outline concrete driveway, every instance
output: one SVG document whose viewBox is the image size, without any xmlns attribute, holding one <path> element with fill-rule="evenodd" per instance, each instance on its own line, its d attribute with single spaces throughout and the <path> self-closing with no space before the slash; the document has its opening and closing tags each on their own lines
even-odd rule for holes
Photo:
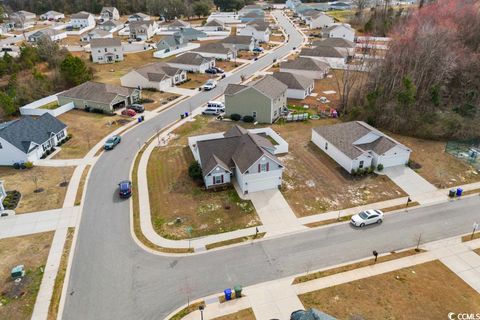
<svg viewBox="0 0 480 320">
<path fill-rule="evenodd" d="M 380 174 L 383 174 L 387 176 L 398 186 L 403 190 L 410 196 L 414 196 L 438 190 L 431 184 L 413 170 L 406 166 L 396 166 L 394 167 L 385 168 Z"/>
<path fill-rule="evenodd" d="M 272 190 L 268 190 L 256 192 L 249 194 L 248 197 L 252 202 L 264 226 L 268 236 L 283 234 L 298 231 L 306 228 L 299 221 L 283 196 L 277 188 Z"/>
</svg>

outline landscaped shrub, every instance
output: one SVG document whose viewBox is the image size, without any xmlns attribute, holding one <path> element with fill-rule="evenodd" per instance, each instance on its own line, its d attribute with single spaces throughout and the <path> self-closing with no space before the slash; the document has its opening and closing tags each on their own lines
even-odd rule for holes
<svg viewBox="0 0 480 320">
<path fill-rule="evenodd" d="M 29 169 L 33 168 L 33 163 L 31 161 L 27 161 L 26 163 L 25 161 L 25 168 Z"/>
<path fill-rule="evenodd" d="M 243 117 L 243 121 L 247 123 L 253 123 L 255 120 L 253 116 L 246 115 Z"/>
<path fill-rule="evenodd" d="M 241 115 L 239 114 L 233 114 L 230 116 L 231 120 L 235 121 L 239 121 L 241 119 Z"/>
<path fill-rule="evenodd" d="M 382 165 L 381 163 L 377 165 L 377 169 L 378 171 L 382 171 L 384 168 L 383 163 Z"/>
<path fill-rule="evenodd" d="M 10 210 L 14 210 L 17 206 L 20 200 L 21 196 L 20 192 L 16 190 L 12 190 L 14 191 L 7 191 L 7 195 L 4 200 L 3 203 L 5 209 Z"/>
<path fill-rule="evenodd" d="M 202 174 L 202 170 L 198 162 L 196 161 L 189 166 L 188 172 L 190 177 L 194 180 L 199 180 L 203 178 Z"/>
</svg>

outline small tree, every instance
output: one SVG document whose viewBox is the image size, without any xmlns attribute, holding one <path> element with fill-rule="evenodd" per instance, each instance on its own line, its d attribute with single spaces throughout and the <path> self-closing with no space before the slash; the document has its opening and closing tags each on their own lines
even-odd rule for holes
<svg viewBox="0 0 480 320">
<path fill-rule="evenodd" d="M 210 13 L 210 6 L 208 2 L 204 1 L 199 1 L 193 4 L 193 13 L 197 16 L 199 17 L 204 16 L 208 16 Z"/>
<path fill-rule="evenodd" d="M 198 180 L 202 179 L 202 170 L 198 162 L 196 161 L 189 166 L 188 172 L 190 177 L 194 180 Z"/>
<path fill-rule="evenodd" d="M 247 123 L 253 123 L 255 119 L 254 118 L 254 117 L 247 115 L 246 114 L 243 118 L 243 121 Z"/>
<path fill-rule="evenodd" d="M 85 63 L 80 58 L 72 56 L 73 55 L 68 55 L 62 62 L 60 65 L 60 70 L 62 75 L 67 82 L 72 85 L 78 85 L 91 79 L 92 79 L 92 75 L 91 70 L 89 70 Z"/>
<path fill-rule="evenodd" d="M 231 120 L 235 121 L 239 121 L 241 119 L 241 115 L 239 114 L 233 114 L 230 116 Z"/>
</svg>

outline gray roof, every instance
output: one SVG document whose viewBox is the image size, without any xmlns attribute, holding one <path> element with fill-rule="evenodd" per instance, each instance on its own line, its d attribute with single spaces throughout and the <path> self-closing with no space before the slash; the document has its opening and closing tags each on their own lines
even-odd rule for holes
<svg viewBox="0 0 480 320">
<path fill-rule="evenodd" d="M 174 48 L 181 45 L 185 43 L 186 44 L 183 37 L 180 33 L 175 33 L 174 35 L 170 35 L 166 36 L 157 43 L 156 46 L 158 50 Z"/>
<path fill-rule="evenodd" d="M 280 81 L 275 78 L 271 75 L 267 75 L 264 77 L 256 81 L 249 83 L 248 85 L 230 84 L 226 87 L 224 94 L 227 95 L 234 95 L 243 90 L 249 88 L 254 88 L 270 99 L 274 99 L 285 93 L 288 87 Z"/>
<path fill-rule="evenodd" d="M 205 53 L 210 53 L 227 54 L 233 51 L 228 48 L 227 48 L 221 43 L 208 43 L 202 45 L 198 48 L 193 50 L 194 52 Z"/>
<path fill-rule="evenodd" d="M 45 29 L 37 31 L 29 36 L 29 37 L 38 38 L 44 36 L 53 36 L 62 33 L 62 31 L 53 29 L 48 28 L 50 29 Z"/>
<path fill-rule="evenodd" d="M 201 141 L 197 142 L 203 174 L 206 175 L 218 165 L 228 170 L 230 170 L 236 166 L 243 173 L 249 169 L 260 157 L 266 155 L 280 165 L 281 163 L 272 152 L 273 146 L 266 138 L 260 135 L 250 133 L 236 124 L 226 132 L 223 138 Z"/>
<path fill-rule="evenodd" d="M 103 7 L 101 11 L 102 12 L 108 12 L 113 13 L 114 10 L 117 10 L 118 11 L 116 7 Z"/>
<path fill-rule="evenodd" d="M 49 11 L 48 11 L 41 15 L 62 15 L 64 14 L 56 11 L 51 10 Z"/>
<path fill-rule="evenodd" d="M 321 71 L 325 72 L 329 70 L 330 68 L 328 64 L 324 62 L 309 58 L 301 57 L 298 58 L 294 60 L 289 60 L 285 62 L 281 62 L 280 64 L 280 68 L 300 70 L 317 71 Z"/>
<path fill-rule="evenodd" d="M 122 22 L 113 20 L 108 20 L 100 24 L 102 26 L 109 26 L 116 27 L 123 24 Z"/>
<path fill-rule="evenodd" d="M 261 20 L 253 20 L 249 22 L 248 21 L 247 25 L 251 26 L 257 30 L 260 31 L 264 31 L 268 29 L 269 27 L 269 23 L 265 21 Z"/>
<path fill-rule="evenodd" d="M 83 12 L 79 12 L 71 15 L 71 19 L 86 19 L 92 14 L 84 12 Z"/>
<path fill-rule="evenodd" d="M 306 90 L 308 88 L 314 85 L 314 80 L 301 75 L 285 72 L 275 72 L 274 74 L 273 72 L 273 77 L 280 81 L 284 84 L 290 89 Z"/>
<path fill-rule="evenodd" d="M 121 43 L 120 39 L 114 38 L 101 38 L 99 39 L 92 39 L 90 42 L 91 47 L 92 49 L 94 48 L 113 47 L 121 47 Z M 105 30 L 96 30 L 97 33 Z"/>
<path fill-rule="evenodd" d="M 308 10 L 307 10 L 302 13 L 302 15 L 308 17 L 317 15 L 321 12 L 313 8 Z"/>
<path fill-rule="evenodd" d="M 292 314 L 291 319 L 292 320 L 335 320 L 337 319 L 333 317 L 316 309 L 309 309 L 305 311 L 297 311 Z"/>
<path fill-rule="evenodd" d="M 157 82 L 161 81 L 167 77 L 172 77 L 182 71 L 177 68 L 172 67 L 163 62 L 155 62 L 146 65 L 138 69 L 134 70 L 150 81 Z"/>
<path fill-rule="evenodd" d="M 201 55 L 197 53 L 191 52 L 187 52 L 185 53 L 180 55 L 173 59 L 168 62 L 172 63 L 183 64 L 192 65 L 196 65 L 198 66 L 209 61 L 214 60 L 214 58 L 204 57 Z"/>
<path fill-rule="evenodd" d="M 20 118 L 22 119 L 12 121 L 0 126 L 0 137 L 7 141 L 14 146 L 25 153 L 28 153 L 31 142 L 41 145 L 51 138 L 51 133 L 55 134 L 58 133 L 68 126 L 54 117 L 50 113 L 46 113 L 36 119 L 28 116 Z"/>
<path fill-rule="evenodd" d="M 130 17 L 135 16 L 137 16 L 141 18 L 145 18 L 149 17 L 149 15 L 139 12 L 137 13 L 133 13 L 135 14 L 130 15 Z"/>
<path fill-rule="evenodd" d="M 352 42 L 348 40 L 341 38 L 326 38 L 326 39 L 314 41 L 311 45 L 315 47 L 325 46 L 329 47 L 346 48 L 355 48 L 355 43 Z"/>
<path fill-rule="evenodd" d="M 131 21 L 129 24 L 129 28 L 131 31 L 134 30 L 141 28 L 148 28 L 149 26 L 154 24 L 154 21 L 150 20 L 146 20 L 148 21 Z"/>
<path fill-rule="evenodd" d="M 350 25 L 342 23 L 337 23 L 332 25 L 325 29 L 328 31 L 334 30 L 335 28 L 340 27 L 344 27 L 353 31 L 354 31 L 351 27 Z"/>
<path fill-rule="evenodd" d="M 251 44 L 253 38 L 252 36 L 236 35 L 231 35 L 233 36 L 229 36 L 221 40 L 222 43 L 237 44 L 246 45 L 250 45 L 250 42 Z"/>
<path fill-rule="evenodd" d="M 204 25 L 205 27 L 212 26 L 218 27 L 222 27 L 225 25 L 222 22 L 216 19 L 213 19 L 211 20 Z"/>
<path fill-rule="evenodd" d="M 242 18 L 260 18 L 265 16 L 265 13 L 262 11 L 250 11 L 242 15 Z"/>
<path fill-rule="evenodd" d="M 63 97 L 77 99 L 110 104 L 118 95 L 125 97 L 129 96 L 133 93 L 134 89 L 124 87 L 111 84 L 100 83 L 98 82 L 88 81 L 68 90 L 57 95 L 60 97 Z"/>
<path fill-rule="evenodd" d="M 347 53 L 343 52 L 340 51 L 333 47 L 324 46 L 319 46 L 321 47 L 308 48 L 301 49 L 300 56 L 321 57 L 340 58 L 347 58 Z"/>
<path fill-rule="evenodd" d="M 190 24 L 182 20 L 178 19 L 177 19 L 172 22 L 168 24 L 168 26 L 181 27 L 188 27 L 189 25 Z"/>
<path fill-rule="evenodd" d="M 225 95 L 233 95 L 242 90 L 246 88 L 248 88 L 248 86 L 239 84 L 228 84 L 224 92 Z"/>
<path fill-rule="evenodd" d="M 372 151 L 380 155 L 396 146 L 399 146 L 408 150 L 409 149 L 376 129 L 361 121 L 352 121 L 333 125 L 317 127 L 313 129 L 316 132 L 351 159 L 354 159 L 366 152 Z M 363 144 L 355 144 L 355 142 L 371 132 L 375 133 L 379 137 L 372 142 Z"/>
<path fill-rule="evenodd" d="M 181 28 L 180 31 L 175 32 L 177 33 L 181 33 L 184 38 L 190 41 L 195 40 L 196 40 L 199 38 L 207 37 L 207 35 L 205 32 L 197 30 L 193 28 Z"/>
</svg>

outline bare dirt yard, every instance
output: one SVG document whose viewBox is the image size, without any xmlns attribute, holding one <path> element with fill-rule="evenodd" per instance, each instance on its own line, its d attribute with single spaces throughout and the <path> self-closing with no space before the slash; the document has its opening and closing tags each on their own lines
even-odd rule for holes
<svg viewBox="0 0 480 320">
<path fill-rule="evenodd" d="M 95 113 L 91 113 L 81 110 L 72 110 L 59 116 L 58 119 L 63 122 L 68 126 L 67 133 L 72 135 L 72 138 L 67 142 L 61 146 L 61 151 L 53 156 L 54 159 L 70 159 L 83 158 L 91 148 L 95 146 L 99 141 L 110 133 L 122 126 L 131 121 L 131 119 L 121 116 L 112 116 Z"/>
<path fill-rule="evenodd" d="M 204 236 L 259 225 L 260 221 L 253 206 L 250 201 L 245 201 L 240 199 L 233 187 L 216 191 L 204 189 L 203 182 L 195 182 L 188 176 L 188 168 L 194 161 L 193 156 L 187 144 L 187 137 L 200 134 L 225 131 L 231 126 L 233 122 L 218 122 L 210 118 L 199 116 L 195 121 L 185 124 L 173 132 L 172 137 L 167 146 L 158 148 L 153 151 L 149 160 L 147 171 L 152 220 L 152 224 L 157 232 L 164 237 L 175 239 Z"/>
<path fill-rule="evenodd" d="M 178 85 L 178 87 L 188 89 L 197 89 L 203 85 L 210 79 L 215 79 L 219 78 L 217 76 L 204 73 L 187 73 L 187 82 L 186 82 L 182 84 Z"/>
<path fill-rule="evenodd" d="M 18 237 L 2 239 L 0 241 L 0 300 L 1 304 L 0 309 L 0 319 L 30 319 L 43 275 L 42 268 L 45 266 L 53 236 L 53 232 Z M 18 283 L 11 279 L 10 274 L 12 268 L 22 263 L 25 267 L 26 276 Z"/>
<path fill-rule="evenodd" d="M 474 167 L 450 154 L 445 152 L 446 142 L 421 139 L 393 134 L 391 136 L 413 150 L 410 158 L 413 162 L 414 170 L 431 183 L 440 188 L 446 188 L 480 181 L 480 173 Z"/>
<path fill-rule="evenodd" d="M 16 190 L 21 193 L 21 198 L 16 209 L 14 209 L 17 214 L 54 209 L 62 207 L 68 185 L 61 184 L 66 180 L 68 182 L 73 173 L 75 167 L 34 167 L 30 169 L 18 170 L 11 167 L 0 167 L 0 176 L 5 182 L 6 192 Z M 41 189 L 41 192 L 33 192 L 37 189 Z"/>
<path fill-rule="evenodd" d="M 386 176 L 378 176 L 374 174 L 362 177 L 353 177 L 310 141 L 311 137 L 311 129 L 316 126 L 333 124 L 339 121 L 335 119 L 321 119 L 304 122 L 290 123 L 272 126 L 289 144 L 289 153 L 279 158 L 285 165 L 283 180 L 282 192 L 295 214 L 299 217 L 352 207 L 405 196 L 404 192 L 399 188 Z"/>
<path fill-rule="evenodd" d="M 237 61 L 235 65 L 235 61 L 216 61 L 215 65 L 220 68 L 227 72 L 232 70 L 243 65 L 243 63 L 238 62 Z"/>
<path fill-rule="evenodd" d="M 166 104 L 176 99 L 181 96 L 176 94 L 167 92 L 161 92 L 155 91 L 143 90 L 142 93 L 142 98 L 145 99 L 152 100 L 148 102 L 144 101 L 143 104 L 145 108 L 145 110 L 150 111 L 154 110 L 161 106 Z"/>
<path fill-rule="evenodd" d="M 439 261 L 431 262 L 344 284 L 305 294 L 298 296 L 306 308 L 316 308 L 339 319 L 446 319 L 449 312 L 460 313 L 477 313 L 480 308 L 480 295 Z"/>
</svg>

